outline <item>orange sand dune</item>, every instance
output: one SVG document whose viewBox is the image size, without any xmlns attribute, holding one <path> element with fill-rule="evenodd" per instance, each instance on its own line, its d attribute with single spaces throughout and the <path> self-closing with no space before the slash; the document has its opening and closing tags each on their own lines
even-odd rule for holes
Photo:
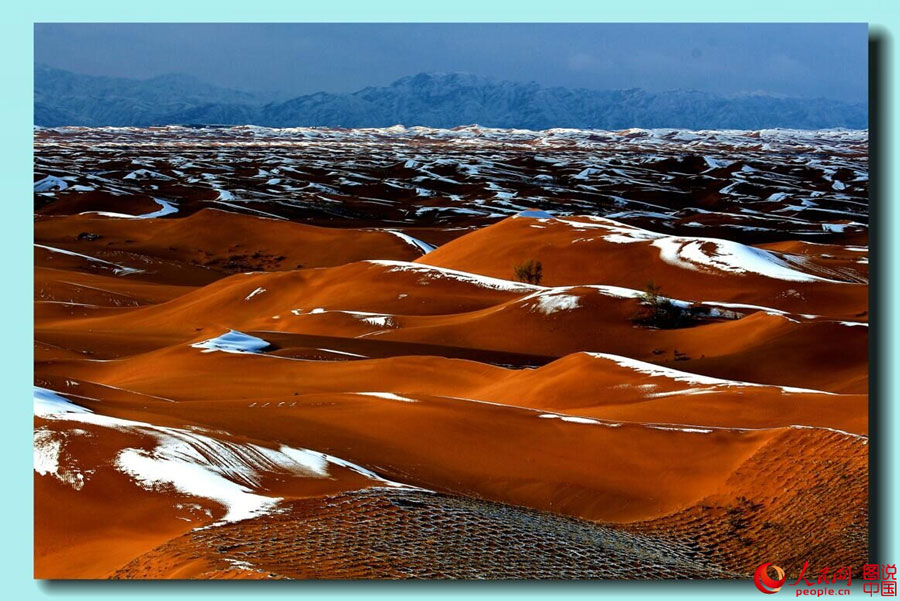
<svg viewBox="0 0 900 601">
<path fill-rule="evenodd" d="M 507 131 L 471 126 L 452 131 L 207 128 L 42 129 L 36 133 L 35 177 L 34 396 L 35 575 L 40 578 L 748 578 L 762 561 L 772 561 L 794 575 L 805 559 L 858 568 L 868 555 L 868 284 L 866 140 L 859 132 Z M 526 278 L 514 269 L 529 260 L 541 262 L 542 278 Z M 644 292 L 649 281 L 661 287 L 658 297 Z"/>
<path fill-rule="evenodd" d="M 535 370 L 517 370 L 483 388 L 467 391 L 472 397 L 573 415 L 613 420 L 706 425 L 710 426 L 755 428 L 791 425 L 804 425 L 830 427 L 860 434 L 867 433 L 866 405 L 868 401 L 866 394 L 824 394 L 778 387 L 752 386 L 728 380 L 724 381 L 640 363 L 622 357 L 580 353 L 568 356 Z"/>
<path fill-rule="evenodd" d="M 773 243 L 761 244 L 757 247 L 767 250 L 801 256 L 818 267 L 825 270 L 833 270 L 840 273 L 856 273 L 867 282 L 869 269 L 868 261 L 869 251 L 866 240 L 862 241 L 860 245 L 844 245 L 813 243 L 797 240 Z"/>
<path fill-rule="evenodd" d="M 756 273 L 731 271 L 690 260 L 698 255 L 716 256 L 716 242 L 705 238 L 681 238 L 665 236 L 608 219 L 577 217 L 548 219 L 516 216 L 459 238 L 420 258 L 417 262 L 503 278 L 512 278 L 514 267 L 529 259 L 541 260 L 543 270 L 543 284 L 554 286 L 589 284 L 607 284 L 642 290 L 649 280 L 661 286 L 665 295 L 688 300 L 716 300 L 763 305 L 797 313 L 814 313 L 849 319 L 866 307 L 867 286 L 849 283 L 868 272 L 824 270 L 800 257 L 788 256 L 797 263 L 779 259 L 777 265 L 752 254 L 752 248 L 732 243 L 725 249 L 751 255 L 738 257 L 737 262 L 760 265 L 781 276 L 799 278 L 794 281 L 760 275 Z M 664 260 L 663 254 L 674 254 L 680 248 L 678 259 Z"/>
<path fill-rule="evenodd" d="M 90 408 L 118 418 L 194 432 L 234 431 L 240 423 L 241 438 L 228 437 L 240 445 L 263 439 L 278 445 L 312 449 L 361 465 L 382 477 L 439 491 L 534 508 L 606 523 L 648 522 L 628 527 L 656 532 L 679 513 L 706 515 L 720 506 L 723 512 L 748 501 L 743 492 L 752 489 L 755 498 L 765 499 L 767 488 L 748 486 L 745 478 L 758 478 L 760 473 L 780 474 L 784 454 L 771 455 L 772 441 L 784 438 L 787 429 L 747 430 L 595 422 L 502 405 L 422 395 L 408 396 L 321 393 L 299 397 L 276 397 L 266 401 L 197 401 L 189 403 L 148 402 L 142 410 L 132 403 L 81 402 Z M 310 495 L 310 488 L 261 479 L 260 484 L 266 495 L 296 498 Z M 857 440 L 861 437 L 808 428 L 805 440 Z M 800 496 L 791 508 L 808 520 L 819 506 L 813 497 Z M 78 570 L 105 570 L 120 557 L 100 555 L 90 566 L 76 565 Z M 153 508 L 160 498 L 157 492 L 135 500 L 130 507 Z M 133 553 L 153 547 L 153 541 L 132 537 Z M 83 490 L 92 490 L 103 481 L 97 471 L 89 474 Z M 152 448 L 152 444 L 124 441 L 113 448 L 137 445 Z M 820 476 L 831 474 L 813 463 L 808 466 Z M 822 448 L 812 446 L 810 458 L 814 463 Z M 314 479 L 315 494 L 329 494 Z M 759 451 L 766 450 L 768 458 L 760 466 Z M 792 480 L 789 488 L 796 490 L 800 480 Z M 428 435 L 412 437 L 405 434 L 412 431 Z M 89 463 L 90 453 L 76 455 Z M 772 519 L 784 519 L 785 514 L 774 513 Z M 368 485 L 357 477 L 354 486 Z M 160 527 L 160 533 L 170 535 L 174 532 Z M 595 469 L 596 461 L 602 461 L 604 469 Z M 349 490 L 339 485 L 330 491 Z M 865 453 L 853 457 L 864 462 Z M 747 469 L 749 476 L 735 477 Z M 691 532 L 675 528 L 686 536 Z"/>
<path fill-rule="evenodd" d="M 718 377 L 843 392 L 866 392 L 867 328 L 812 316 L 797 319 L 752 308 L 746 317 L 724 321 L 706 318 L 693 327 L 665 330 L 635 326 L 632 320 L 640 305 L 624 290 L 584 287 L 548 290 L 499 280 L 468 280 L 449 272 L 395 263 L 356 263 L 337 268 L 234 276 L 163 304 L 126 313 L 79 320 L 43 323 L 37 330 L 39 339 L 58 344 L 65 337 L 105 359 L 120 356 L 135 337 L 145 341 L 158 340 L 160 345 L 210 338 L 230 329 L 246 331 L 267 330 L 435 345 L 559 357 L 578 351 L 606 352 Z M 759 361 L 773 352 L 781 356 L 780 362 Z M 395 314 L 399 309 L 420 314 Z M 515 338 L 503 335 L 508 332 L 518 332 Z M 141 344 L 140 353 L 152 347 Z"/>
<path fill-rule="evenodd" d="M 717 491 L 693 507 L 662 518 L 630 525 L 628 529 L 640 534 L 663 535 L 673 543 L 691 545 L 716 564 L 750 575 L 760 563 L 768 561 L 785 566 L 790 578 L 797 578 L 806 561 L 836 566 L 858 566 L 869 561 L 864 544 L 868 537 L 868 439 L 819 430 L 789 429 L 772 438 L 732 474 Z M 827 519 L 829 526 L 822 529 L 822 519 Z"/>
<path fill-rule="evenodd" d="M 44 440 L 63 439 L 65 446 L 64 452 L 75 460 L 78 471 L 70 469 L 72 474 L 90 469 L 87 482 L 78 482 L 77 487 L 50 474 L 35 473 L 35 578 L 104 578 L 112 570 L 152 547 L 193 528 L 196 524 L 210 521 L 194 498 L 187 496 L 149 495 L 126 475 L 103 464 L 114 460 L 120 449 L 149 444 L 142 437 L 136 434 L 78 424 L 78 435 L 71 434 L 65 424 L 35 418 L 35 445 Z M 111 494 L 115 497 L 118 511 L 109 511 Z M 184 509 L 175 507 L 179 502 Z"/>
<path fill-rule="evenodd" d="M 35 223 L 35 241 L 43 245 L 78 252 L 107 261 L 150 272 L 134 274 L 128 277 L 179 284 L 208 283 L 229 273 L 256 270 L 288 270 L 303 267 L 333 266 L 368 258 L 411 260 L 421 255 L 422 251 L 395 235 L 384 231 L 323 228 L 273 219 L 234 214 L 215 209 L 205 209 L 187 217 L 172 219 L 123 219 L 91 215 L 40 218 Z M 78 236 L 85 234 L 100 236 L 93 240 L 79 241 Z M 54 266 L 64 259 L 73 262 L 76 258 L 53 256 Z"/>
<path fill-rule="evenodd" d="M 373 313 L 426 314 L 445 314 L 481 309 L 535 290 L 531 286 L 504 281 L 494 288 L 443 277 L 424 280 L 418 272 L 396 270 L 392 264 L 360 262 L 327 269 L 309 269 L 279 272 L 239 274 L 229 277 L 167 303 L 119 318 L 115 317 L 81 321 L 76 327 L 81 330 L 88 329 L 112 330 L 152 328 L 161 333 L 195 336 L 198 328 L 242 327 L 248 321 L 277 322 L 274 317 L 287 319 L 303 314 L 318 315 L 323 307 Z"/>
<path fill-rule="evenodd" d="M 210 460 L 216 460 L 214 438 L 191 440 L 188 434 L 178 434 L 181 438 L 165 438 L 165 433 L 181 431 L 149 428 L 137 422 L 132 427 L 114 422 L 85 423 L 77 419 L 70 421 L 64 415 L 49 419 L 35 418 L 35 445 L 51 462 L 35 474 L 36 512 L 35 536 L 38 552 L 35 558 L 35 578 L 102 578 L 133 558 L 180 534 L 228 518 L 221 502 L 186 493 L 164 482 L 154 483 L 138 480 L 128 470 L 143 469 L 140 461 L 149 459 L 162 442 L 154 434 L 163 432 L 163 444 L 183 440 L 182 448 L 176 447 L 176 453 L 195 452 L 211 453 Z M 244 493 L 252 506 L 255 493 L 274 498 L 317 496 L 372 486 L 372 480 L 341 466 L 330 466 L 327 474 L 289 472 L 272 464 L 269 472 L 256 473 L 252 482 L 238 480 L 237 486 L 255 486 Z M 115 493 L 117 512 L 108 512 L 111 491 Z M 246 446 L 258 441 L 231 438 L 234 444 Z M 55 464 L 54 453 L 67 459 L 62 468 Z M 170 460 L 172 473 L 185 468 Z M 67 508 L 63 513 L 55 510 L 61 505 Z M 232 461 L 240 461 L 241 455 L 235 455 Z M 118 540 L 117 545 L 109 545 L 110 540 Z"/>
<path fill-rule="evenodd" d="M 577 289 L 568 291 L 563 296 L 580 299 L 578 308 L 545 315 L 532 309 L 534 301 L 516 302 L 470 314 L 430 318 L 397 318 L 397 327 L 374 332 L 370 338 L 415 342 L 438 342 L 448 345 L 499 350 L 517 350 L 538 355 L 562 356 L 577 351 L 596 351 L 628 356 L 712 376 L 759 382 L 851 392 L 865 392 L 867 368 L 867 328 L 828 321 L 795 322 L 782 316 L 758 312 L 738 320 L 712 323 L 676 330 L 658 330 L 636 327 L 629 320 L 638 308 L 637 301 L 608 298 L 589 291 L 582 297 Z M 781 360 L 775 363 L 758 359 L 776 352 Z M 504 337 L 504 332 L 517 332 L 516 338 Z"/>
<path fill-rule="evenodd" d="M 159 206 L 150 195 L 131 194 L 126 197 L 101 190 L 88 191 L 64 194 L 52 203 L 42 207 L 36 211 L 36 215 L 76 215 L 83 212 L 94 212 L 103 211 L 137 216 L 158 210 Z"/>
<path fill-rule="evenodd" d="M 141 281 L 137 281 L 132 278 L 112 275 L 83 273 L 79 271 L 41 267 L 35 267 L 34 296 L 36 302 L 46 301 L 95 305 L 103 307 L 119 308 L 136 307 L 161 303 L 195 290 L 195 286 L 180 286 Z"/>
<path fill-rule="evenodd" d="M 867 432 L 866 395 L 841 395 L 716 379 L 641 363 L 622 357 L 581 353 L 568 356 L 538 369 L 511 370 L 475 362 L 428 356 L 346 361 L 305 361 L 249 354 L 212 352 L 181 346 L 117 361 L 88 363 L 61 360 L 42 366 L 42 373 L 60 387 L 63 375 L 83 382 L 78 394 L 102 396 L 108 403 L 119 397 L 129 404 L 135 401 L 117 390 L 139 392 L 157 399 L 197 402 L 212 397 L 276 402 L 277 397 L 305 403 L 307 394 L 383 391 L 403 395 L 428 395 L 505 404 L 574 416 L 631 422 L 668 423 L 728 427 L 765 428 L 793 425 L 821 426 L 857 433 Z M 91 383 L 116 387 L 112 390 L 92 391 Z M 208 382 L 203 387 L 193 386 L 196 381 Z"/>
<path fill-rule="evenodd" d="M 612 528 L 556 518 L 551 514 L 486 503 L 474 499 L 398 489 L 357 492 L 288 504 L 284 513 L 206 529 L 201 533 L 176 538 L 135 559 L 116 573 L 117 578 L 180 577 L 203 578 L 236 577 L 341 578 L 468 577 L 473 569 L 482 574 L 558 577 L 574 573 L 592 577 L 667 578 L 698 576 L 706 578 L 731 578 L 750 574 L 766 560 L 783 566 L 792 579 L 797 577 L 812 552 L 824 566 L 858 566 L 869 561 L 861 544 L 867 536 L 867 464 L 865 440 L 814 430 L 788 430 L 774 437 L 743 463 L 717 491 L 688 508 L 661 518 Z M 386 542 L 407 552 L 388 558 L 381 554 Z M 360 551 L 373 559 L 363 564 L 352 559 Z M 840 526 L 822 530 L 822 515 Z M 461 565 L 452 556 L 463 550 L 467 561 Z M 221 549 L 236 547 L 235 553 L 223 556 Z M 789 459 L 783 449 L 793 449 Z M 495 567 L 499 558 L 505 567 Z"/>
<path fill-rule="evenodd" d="M 291 447 L 313 449 L 361 465 L 388 479 L 427 488 L 543 509 L 596 521 L 630 521 L 663 515 L 691 505 L 717 488 L 738 466 L 778 430 L 697 432 L 624 424 L 611 427 L 600 424 L 570 423 L 559 419 L 539 418 L 540 412 L 508 406 L 424 396 L 409 402 L 356 394 L 324 394 L 293 402 L 285 396 L 281 405 L 275 402 L 217 401 L 149 405 L 145 411 L 165 412 L 165 422 L 179 418 L 212 430 L 232 430 L 239 422 L 243 437 L 273 441 Z M 102 407 L 113 416 L 146 421 L 146 413 L 135 408 Z M 600 471 L 585 457 L 593 457 L 608 467 Z M 99 404 L 86 403 L 100 411 Z M 408 436 L 414 431 L 424 435 Z"/>
</svg>

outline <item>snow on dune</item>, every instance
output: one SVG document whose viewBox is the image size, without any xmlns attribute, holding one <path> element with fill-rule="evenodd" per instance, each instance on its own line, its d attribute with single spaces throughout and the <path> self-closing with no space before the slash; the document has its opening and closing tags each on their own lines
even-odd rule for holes
<svg viewBox="0 0 900 601">
<path fill-rule="evenodd" d="M 458 401 L 494 406 L 536 414 L 538 418 L 549 419 L 558 419 L 565 422 L 589 425 L 598 425 L 613 428 L 624 426 L 635 426 L 659 430 L 666 430 L 693 433 L 736 432 L 767 431 L 783 429 L 783 428 L 825 430 L 867 441 L 867 436 L 852 433 L 832 428 L 821 426 L 793 425 L 749 428 L 743 427 L 705 425 L 632 421 L 614 421 L 601 418 L 590 418 L 557 413 L 550 413 L 537 409 L 496 402 L 451 396 L 443 396 L 442 398 Z M 834 394 L 831 393 L 786 387 L 777 387 L 786 391 L 815 392 L 823 394 Z M 764 385 L 740 382 L 746 386 L 766 386 Z M 603 357 L 602 353 L 584 353 L 592 356 Z M 627 360 L 627 358 L 606 355 L 605 357 L 614 357 Z M 699 390 L 693 389 L 692 394 L 699 394 Z M 670 370 L 677 373 L 684 373 L 676 370 Z M 644 362 L 634 361 L 639 364 Z M 691 376 L 695 374 L 685 374 Z"/>
<path fill-rule="evenodd" d="M 673 431 L 692 433 L 711 433 L 717 430 L 725 430 L 725 428 L 703 428 L 694 426 L 673 424 L 662 425 L 662 424 L 639 422 L 618 422 L 605 420 L 601 420 L 562 414 L 548 413 L 544 413 L 537 416 L 538 418 L 549 419 L 558 419 L 564 422 L 589 425 L 598 425 L 613 428 L 618 428 L 624 425 L 638 426 L 651 429 Z"/>
<path fill-rule="evenodd" d="M 635 426 L 649 429 L 694 434 L 710 434 L 722 432 L 749 432 L 768 431 L 784 429 L 799 429 L 820 430 L 834 432 L 861 441 L 864 445 L 869 441 L 867 436 L 849 432 L 844 430 L 822 426 L 799 425 L 795 424 L 780 426 L 750 428 L 726 426 L 706 426 L 689 424 L 645 422 L 627 421 L 612 421 L 575 416 L 564 414 L 545 413 L 537 415 L 538 418 L 551 419 L 558 419 L 564 422 L 589 425 L 598 425 L 613 428 L 618 428 L 624 426 Z"/>
<path fill-rule="evenodd" d="M 704 156 L 703 158 L 707 165 L 709 169 L 715 169 L 727 167 L 731 166 L 734 163 L 731 161 L 723 160 L 714 158 L 709 156 Z"/>
<path fill-rule="evenodd" d="M 266 292 L 266 288 L 262 287 L 257 287 L 257 288 L 247 295 L 243 300 L 248 301 L 255 296 L 262 293 Z"/>
<path fill-rule="evenodd" d="M 782 392 L 823 394 L 830 395 L 836 394 L 830 392 L 801 388 L 722 379 L 678 370 L 626 357 L 606 353 L 592 352 L 586 352 L 585 354 L 594 358 L 613 362 L 622 367 L 654 377 L 663 377 L 674 381 L 707 386 L 738 387 L 768 387 L 780 389 Z"/>
<path fill-rule="evenodd" d="M 192 344 L 192 348 L 201 348 L 206 353 L 218 351 L 233 353 L 256 353 L 270 346 L 268 342 L 262 339 L 233 330 L 230 331 L 217 337 Z"/>
<path fill-rule="evenodd" d="M 522 301 L 529 301 L 534 300 L 535 302 L 530 305 L 532 312 L 536 311 L 548 315 L 562 311 L 570 311 L 580 307 L 580 297 L 565 293 L 568 288 L 563 288 L 554 288 L 544 291 L 540 291 L 531 295 L 524 297 Z"/>
<path fill-rule="evenodd" d="M 848 228 L 852 229 L 857 228 L 862 228 L 867 227 L 863 224 L 852 221 L 848 223 L 822 223 L 821 226 L 822 230 L 829 233 L 844 233 Z"/>
<path fill-rule="evenodd" d="M 665 236 L 654 240 L 651 244 L 660 249 L 660 258 L 667 263 L 683 268 L 698 271 L 704 268 L 739 274 L 753 273 L 772 278 L 789 281 L 810 282 L 816 281 L 839 282 L 792 269 L 789 263 L 771 252 L 724 239 Z"/>
<path fill-rule="evenodd" d="M 788 312 L 770 307 L 758 305 L 742 303 L 738 303 L 718 301 L 701 301 L 701 304 L 716 307 L 723 307 L 729 309 L 736 309 L 759 310 L 769 314 L 786 316 L 790 314 Z"/>
<path fill-rule="evenodd" d="M 370 325 L 383 328 L 394 327 L 394 322 L 391 315 L 383 315 L 382 316 L 378 316 L 360 317 L 359 320 Z"/>
<path fill-rule="evenodd" d="M 383 313 L 378 313 L 359 311 L 332 309 L 327 309 L 320 307 L 307 311 L 300 308 L 289 310 L 294 316 L 312 315 L 341 314 L 350 316 L 362 322 L 376 327 L 389 328 L 395 327 L 396 323 L 395 321 L 396 315 Z"/>
<path fill-rule="evenodd" d="M 175 179 L 170 176 L 165 175 L 158 172 L 142 168 L 129 173 L 130 174 L 125 175 L 123 179 L 130 180 L 143 180 L 147 179 L 166 180 L 171 180 Z"/>
<path fill-rule="evenodd" d="M 34 415 L 40 417 L 44 417 L 67 413 L 92 413 L 89 409 L 75 404 L 58 394 L 50 390 L 39 387 L 34 387 Z"/>
<path fill-rule="evenodd" d="M 389 392 L 356 392 L 355 394 L 380 398 L 411 403 L 416 403 L 418 401 Z"/>
<path fill-rule="evenodd" d="M 794 269 L 796 265 L 772 252 L 725 239 L 714 238 L 670 236 L 626 224 L 607 218 L 592 216 L 581 216 L 577 218 L 556 218 L 555 222 L 567 225 L 578 231 L 602 230 L 602 239 L 608 242 L 623 244 L 649 242 L 659 250 L 661 259 L 671 265 L 695 271 L 719 271 L 742 275 L 751 273 L 786 281 L 843 283 L 837 280 L 833 280 Z"/>
<path fill-rule="evenodd" d="M 70 186 L 66 181 L 56 176 L 48 175 L 48 176 L 34 183 L 34 192 L 38 192 L 61 191 L 66 189 Z"/>
<path fill-rule="evenodd" d="M 160 217 L 171 214 L 177 213 L 178 209 L 170 203 L 164 200 L 156 198 L 152 198 L 156 203 L 162 207 L 159 210 L 138 216 L 137 218 L 144 219 L 148 219 Z"/>
<path fill-rule="evenodd" d="M 581 307 L 582 297 L 572 293 L 577 289 L 583 291 L 592 291 L 607 297 L 619 299 L 639 299 L 646 293 L 638 290 L 616 286 L 606 285 L 588 284 L 590 285 L 548 287 L 518 299 L 532 310 L 548 315 L 562 311 L 570 311 Z M 660 297 L 666 299 L 674 306 L 684 309 L 694 306 L 694 302 L 665 297 Z"/>
<path fill-rule="evenodd" d="M 77 470 L 67 469 L 60 465 L 60 455 L 62 451 L 62 441 L 57 438 L 52 431 L 45 429 L 36 429 L 33 434 L 33 470 L 40 475 L 50 475 L 78 490 L 84 487 L 84 475 Z"/>
<path fill-rule="evenodd" d="M 178 208 L 166 201 L 158 198 L 152 198 L 161 208 L 159 210 L 149 213 L 138 215 L 134 215 L 122 213 L 103 211 L 88 211 L 80 213 L 82 215 L 95 215 L 113 218 L 126 219 L 151 219 L 160 217 L 178 212 Z"/>
<path fill-rule="evenodd" d="M 49 475 L 55 478 L 77 490 L 81 490 L 91 471 L 78 469 L 76 465 L 67 465 L 61 460 L 65 439 L 53 431 L 45 428 L 36 428 L 33 433 L 33 470 L 41 475 Z M 92 413 L 88 409 L 78 406 L 52 391 L 38 387 L 34 387 L 34 416 L 39 417 L 45 417 L 67 413 Z"/>
<path fill-rule="evenodd" d="M 522 211 L 513 216 L 513 218 L 526 217 L 538 219 L 554 219 L 554 216 L 548 212 L 542 210 L 534 209 L 530 209 L 528 210 Z"/>
<path fill-rule="evenodd" d="M 318 350 L 325 352 L 332 353 L 340 355 L 361 358 L 369 358 L 367 356 L 355 353 L 345 351 L 341 351 L 333 349 L 322 348 L 318 348 Z"/>
<path fill-rule="evenodd" d="M 43 245 L 34 242 L 34 246 L 52 252 L 80 258 L 112 268 L 113 273 L 117 275 L 121 274 L 126 275 L 136 273 L 141 273 L 143 270 L 128 267 L 120 265 L 94 257 L 59 248 Z"/>
<path fill-rule="evenodd" d="M 643 296 L 644 292 L 638 290 L 616 286 L 608 285 L 592 285 L 584 286 L 596 290 L 600 293 L 606 296 L 618 298 L 638 298 Z M 671 301 L 680 303 L 686 301 L 675 301 L 672 299 L 667 299 Z"/>
<path fill-rule="evenodd" d="M 389 260 L 368 260 L 367 263 L 388 267 L 388 273 L 405 271 L 419 274 L 429 280 L 451 279 L 493 290 L 516 292 L 530 292 L 544 289 L 543 287 L 529 284 L 496 278 L 445 268 L 422 264 Z"/>
<path fill-rule="evenodd" d="M 664 377 L 675 381 L 693 384 L 714 386 L 736 384 L 743 386 L 743 382 L 730 381 L 673 369 L 621 356 L 606 353 L 592 352 L 585 353 L 592 357 L 613 362 L 620 366 L 654 377 Z"/>
<path fill-rule="evenodd" d="M 714 432 L 714 429 L 690 427 L 684 426 L 665 426 L 653 424 L 648 424 L 644 426 L 653 429 L 662 430 L 695 433 L 701 433 L 706 434 Z"/>
<path fill-rule="evenodd" d="M 435 250 L 436 246 L 434 246 L 418 239 L 401 232 L 392 230 L 386 230 L 397 236 L 409 244 L 421 250 L 425 254 Z"/>
<path fill-rule="evenodd" d="M 381 484 L 400 487 L 405 485 L 384 479 L 368 469 L 330 455 L 311 450 L 282 445 L 275 449 L 253 444 L 223 440 L 199 429 L 186 430 L 101 415 L 74 404 L 53 391 L 34 387 L 34 414 L 48 420 L 82 423 L 145 435 L 155 439 L 155 448 L 126 448 L 117 453 L 113 466 L 130 477 L 137 484 L 149 490 L 174 490 L 180 493 L 212 500 L 227 508 L 222 522 L 232 522 L 250 518 L 274 510 L 282 498 L 257 494 L 267 473 L 314 478 L 329 478 L 329 466 L 334 465 L 349 469 Z M 35 437 L 35 470 L 41 473 L 60 474 L 59 454 L 62 441 L 50 430 L 37 430 Z M 79 488 L 85 484 L 82 478 Z"/>
<path fill-rule="evenodd" d="M 116 469 L 130 476 L 140 485 L 151 490 L 172 488 L 184 494 L 211 499 L 226 507 L 222 521 L 229 522 L 247 519 L 272 510 L 281 499 L 257 494 L 252 491 L 260 487 L 262 478 L 266 473 L 286 473 L 314 477 L 327 477 L 327 463 L 320 455 L 306 451 L 284 447 L 277 450 L 250 444 L 242 444 L 224 441 L 195 433 L 166 428 L 164 432 L 158 432 L 158 445 L 152 450 L 130 448 L 120 451 L 116 459 Z"/>
<path fill-rule="evenodd" d="M 620 427 L 622 423 L 603 421 L 575 416 L 547 413 L 537 415 L 538 418 L 549 419 L 558 419 L 565 422 L 582 424 L 597 425 L 601 425 L 609 427 Z"/>
<path fill-rule="evenodd" d="M 570 227 L 579 232 L 586 232 L 592 230 L 601 230 L 603 240 L 618 244 L 627 244 L 651 241 L 664 236 L 655 232 L 627 224 L 611 219 L 588 215 L 568 219 L 558 218 L 556 221 Z"/>
</svg>

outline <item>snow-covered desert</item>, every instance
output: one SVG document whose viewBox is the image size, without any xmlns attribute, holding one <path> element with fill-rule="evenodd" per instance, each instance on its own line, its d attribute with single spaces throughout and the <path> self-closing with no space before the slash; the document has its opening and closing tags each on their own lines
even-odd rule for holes
<svg viewBox="0 0 900 601">
<path fill-rule="evenodd" d="M 868 133 L 863 130 L 520 130 L 477 127 L 353 129 L 171 126 L 142 128 L 35 127 L 34 220 L 34 373 L 35 576 L 39 578 L 748 578 L 763 561 L 798 567 L 812 557 L 821 565 L 860 567 L 868 557 Z"/>
</svg>

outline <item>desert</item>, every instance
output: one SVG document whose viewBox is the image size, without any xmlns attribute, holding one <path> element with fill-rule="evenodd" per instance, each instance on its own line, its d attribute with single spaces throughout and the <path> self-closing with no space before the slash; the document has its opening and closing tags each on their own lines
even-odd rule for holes
<svg viewBox="0 0 900 601">
<path fill-rule="evenodd" d="M 365 578 L 748 578 L 763 561 L 799 568 L 805 559 L 859 569 L 868 557 L 868 135 L 865 130 L 503 129 L 471 126 L 453 128 L 79 127 L 36 127 L 34 178 L 34 393 L 35 577 L 40 578 L 196 579 Z"/>
</svg>

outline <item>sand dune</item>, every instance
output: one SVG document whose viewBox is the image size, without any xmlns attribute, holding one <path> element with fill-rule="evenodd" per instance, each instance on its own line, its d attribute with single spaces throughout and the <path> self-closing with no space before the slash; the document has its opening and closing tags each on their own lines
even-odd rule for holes
<svg viewBox="0 0 900 601">
<path fill-rule="evenodd" d="M 865 145 L 854 132 L 509 131 L 475 127 L 452 130 L 103 129 L 40 130 L 36 133 L 34 334 L 35 576 L 42 578 L 745 578 L 765 559 L 795 572 L 809 556 L 838 565 L 862 565 L 867 555 L 868 266 Z M 541 261 L 541 280 L 514 272 L 528 260 Z"/>
<path fill-rule="evenodd" d="M 135 279 L 141 279 L 141 273 L 153 271 L 153 281 L 180 284 L 208 283 L 230 273 L 258 270 L 291 270 L 306 267 L 332 266 L 367 258 L 410 260 L 422 255 L 422 250 L 388 232 L 329 229 L 271 219 L 234 214 L 215 209 L 205 209 L 184 218 L 139 220 L 90 215 L 43 218 L 35 223 L 35 235 L 47 246 L 69 252 L 74 244 L 80 242 L 79 248 L 89 248 L 87 263 L 98 263 L 96 267 L 79 265 L 82 269 L 93 268 L 98 270 L 111 263 L 141 270 Z M 43 264 L 49 260 L 39 257 L 38 264 Z M 109 266 L 106 271 L 114 271 L 115 267 Z"/>
<path fill-rule="evenodd" d="M 738 318 L 718 318 L 730 303 L 709 302 L 692 326 L 668 331 L 635 326 L 632 317 L 640 308 L 637 291 L 603 286 L 548 288 L 398 262 L 363 262 L 330 269 L 236 275 L 157 306 L 78 321 L 49 322 L 41 328 L 53 337 L 75 328 L 73 335 L 101 340 L 97 344 L 119 346 L 128 344 L 121 334 L 126 328 L 146 338 L 168 338 L 177 343 L 215 335 L 227 330 L 279 332 L 412 343 L 558 357 L 581 351 L 612 353 L 709 375 L 762 383 L 862 393 L 866 390 L 867 327 L 864 322 L 845 322 L 824 317 L 785 314 L 776 309 L 750 308 Z M 782 359 L 776 363 L 757 360 L 775 351 Z"/>
<path fill-rule="evenodd" d="M 811 313 L 813 308 L 828 315 L 850 319 L 866 304 L 865 270 L 859 271 L 853 266 L 827 267 L 809 260 L 806 254 L 790 254 L 762 249 L 723 239 L 665 235 L 606 218 L 586 217 L 547 218 L 528 216 L 514 216 L 449 243 L 416 261 L 433 265 L 503 278 L 513 277 L 513 267 L 538 256 L 543 264 L 544 284 L 556 286 L 590 284 L 606 284 L 641 290 L 649 280 L 661 286 L 665 294 L 678 298 L 695 299 L 699 291 L 716 291 L 714 300 L 761 305 L 798 313 Z"/>
</svg>

